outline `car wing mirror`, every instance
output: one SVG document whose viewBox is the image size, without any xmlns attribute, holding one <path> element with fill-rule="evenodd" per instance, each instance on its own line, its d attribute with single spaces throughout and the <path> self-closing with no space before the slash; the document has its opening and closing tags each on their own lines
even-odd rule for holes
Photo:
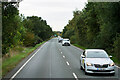
<svg viewBox="0 0 120 80">
<path fill-rule="evenodd" d="M 112 58 L 111 54 L 109 57 L 110 58 Z"/>
<path fill-rule="evenodd" d="M 85 58 L 85 56 L 83 55 L 80 56 L 83 58 Z"/>
</svg>

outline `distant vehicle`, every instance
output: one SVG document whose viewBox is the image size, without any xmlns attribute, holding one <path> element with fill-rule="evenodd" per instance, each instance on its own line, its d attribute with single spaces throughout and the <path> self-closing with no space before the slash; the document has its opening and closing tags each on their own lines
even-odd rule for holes
<svg viewBox="0 0 120 80">
<path fill-rule="evenodd" d="M 62 46 L 70 46 L 70 40 L 68 39 L 63 39 L 62 44 Z"/>
<path fill-rule="evenodd" d="M 107 52 L 101 49 L 87 49 L 81 54 L 80 59 L 80 66 L 81 70 L 84 70 L 85 72 L 85 74 L 92 73 L 109 73 L 113 75 L 115 74 L 114 63 L 110 58 L 113 56 L 108 56 L 108 54 L 106 53 Z"/>
<path fill-rule="evenodd" d="M 62 43 L 63 39 L 64 38 L 59 37 L 58 40 L 59 43 Z"/>
</svg>

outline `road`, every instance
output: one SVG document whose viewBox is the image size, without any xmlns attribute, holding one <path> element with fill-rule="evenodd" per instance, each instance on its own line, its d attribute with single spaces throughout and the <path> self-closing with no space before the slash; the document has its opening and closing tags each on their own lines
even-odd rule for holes
<svg viewBox="0 0 120 80">
<path fill-rule="evenodd" d="M 115 70 L 116 72 L 115 76 L 105 75 L 106 74 L 102 75 L 97 74 L 91 75 L 85 75 L 84 71 L 80 70 L 80 66 L 79 59 L 80 55 L 83 51 L 82 50 L 71 45 L 72 46 L 62 46 L 61 43 L 58 43 L 57 38 L 54 38 L 50 40 L 44 44 L 38 49 L 36 53 L 28 62 L 14 77 L 15 78 L 30 78 L 28 79 L 32 78 L 37 79 L 42 78 L 51 79 L 49 80 L 54 79 L 67 79 L 67 78 L 75 80 L 75 79 L 78 80 L 78 79 L 81 80 L 83 79 L 88 80 L 86 79 L 95 80 L 93 79 L 98 80 L 99 78 L 99 80 L 103 79 L 108 80 L 108 79 L 115 80 L 115 79 L 117 80 L 119 73 L 118 75 L 119 70 L 116 66 Z M 13 75 L 16 73 L 12 74 Z"/>
</svg>

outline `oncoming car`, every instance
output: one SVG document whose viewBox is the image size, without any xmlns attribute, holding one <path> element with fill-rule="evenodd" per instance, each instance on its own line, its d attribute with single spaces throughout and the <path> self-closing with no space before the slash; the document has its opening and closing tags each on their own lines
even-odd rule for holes
<svg viewBox="0 0 120 80">
<path fill-rule="evenodd" d="M 62 46 L 66 46 L 64 45 L 70 46 L 70 40 L 68 39 L 63 39 L 62 44 Z"/>
<path fill-rule="evenodd" d="M 85 74 L 92 73 L 105 73 L 114 75 L 115 74 L 114 63 L 114 62 L 109 58 L 113 56 L 108 56 L 108 54 L 106 53 L 107 52 L 101 49 L 87 49 L 81 54 L 80 59 L 80 66 L 81 70 L 84 70 L 85 72 Z"/>
</svg>

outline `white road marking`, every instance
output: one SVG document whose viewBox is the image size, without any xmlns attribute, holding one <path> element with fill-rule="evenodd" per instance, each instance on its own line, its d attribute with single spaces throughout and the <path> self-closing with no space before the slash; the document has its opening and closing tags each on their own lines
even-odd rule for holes
<svg viewBox="0 0 120 80">
<path fill-rule="evenodd" d="M 70 62 L 66 61 L 67 65 L 69 65 L 69 63 Z"/>
<path fill-rule="evenodd" d="M 73 47 L 81 51 L 85 51 L 84 50 L 73 45 L 72 44 Z"/>
<path fill-rule="evenodd" d="M 77 80 L 78 80 L 78 79 L 75 73 L 73 73 L 74 78 Z"/>
<path fill-rule="evenodd" d="M 115 65 L 117 68 L 120 68 L 119 66 Z"/>
<path fill-rule="evenodd" d="M 16 77 L 16 76 L 26 65 L 37 53 L 41 48 L 42 50 L 42 47 L 47 43 L 43 43 L 45 44 L 39 48 L 32 56 L 28 59 L 18 71 L 10 78 L 10 80 L 14 80 L 12 79 Z"/>
<path fill-rule="evenodd" d="M 61 51 L 61 49 L 58 50 Z"/>
<path fill-rule="evenodd" d="M 64 58 L 65 58 L 64 54 L 63 57 Z"/>
<path fill-rule="evenodd" d="M 62 52 L 61 53 L 62 55 Z"/>
</svg>

